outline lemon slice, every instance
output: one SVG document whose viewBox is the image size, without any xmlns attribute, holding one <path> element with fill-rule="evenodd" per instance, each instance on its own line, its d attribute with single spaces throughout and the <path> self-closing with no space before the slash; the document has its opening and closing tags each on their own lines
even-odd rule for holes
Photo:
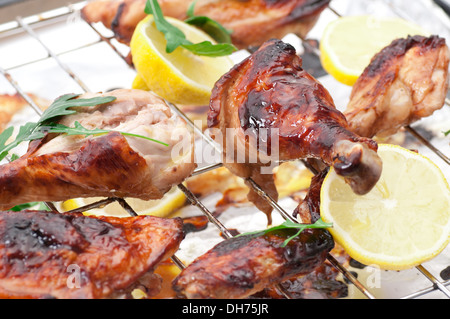
<svg viewBox="0 0 450 319">
<path fill-rule="evenodd" d="M 274 169 L 274 179 L 276 187 L 278 192 L 279 198 L 289 196 L 299 191 L 308 189 L 310 185 L 313 174 L 307 169 L 303 166 L 298 165 L 294 162 L 284 162 L 279 166 Z"/>
<path fill-rule="evenodd" d="M 418 26 L 405 20 L 398 18 L 386 18 L 367 15 L 357 16 L 351 16 L 341 17 L 329 23 L 326 27 L 323 33 L 320 44 L 320 57 L 323 68 L 337 80 L 342 83 L 352 86 L 370 62 L 373 56 L 383 48 L 390 44 L 394 39 L 407 37 L 409 35 L 420 35 L 429 36 L 429 33 Z"/>
<path fill-rule="evenodd" d="M 183 192 L 176 187 L 173 187 L 170 191 L 166 193 L 162 199 L 158 200 L 152 200 L 146 201 L 134 198 L 125 198 L 126 202 L 130 205 L 137 214 L 142 215 L 151 215 L 159 217 L 166 217 L 172 214 L 179 208 L 184 205 L 186 198 Z M 97 208 L 86 211 L 83 215 L 88 215 L 124 217 L 130 216 L 128 212 L 116 201 L 101 208 Z M 96 202 L 104 198 L 97 198 L 78 198 L 65 201 L 61 203 L 61 208 L 65 211 L 73 210 L 91 203 Z"/>
<path fill-rule="evenodd" d="M 157 30 L 152 14 L 148 16 L 137 25 L 130 44 L 132 59 L 137 72 L 148 88 L 171 103 L 180 104 L 203 105 L 209 104 L 210 95 L 215 82 L 233 66 L 233 62 L 228 56 L 220 57 L 213 57 L 199 56 L 181 47 L 170 53 L 166 53 L 166 40 L 163 34 Z M 176 27 L 183 31 L 187 39 L 194 43 L 208 41 L 215 43 L 213 39 L 203 31 L 174 18 L 166 17 L 166 20 Z"/>
<path fill-rule="evenodd" d="M 330 230 L 334 238 L 352 258 L 366 265 L 378 265 L 381 269 L 398 270 L 414 267 L 438 255 L 449 244 L 450 234 L 450 191 L 448 183 L 439 168 L 427 158 L 419 154 L 397 146 L 380 143 L 378 152 L 383 162 L 383 170 L 379 182 L 368 194 L 361 196 L 355 195 L 346 182 L 331 169 L 324 180 L 321 190 L 321 216 L 324 221 L 334 224 Z"/>
</svg>

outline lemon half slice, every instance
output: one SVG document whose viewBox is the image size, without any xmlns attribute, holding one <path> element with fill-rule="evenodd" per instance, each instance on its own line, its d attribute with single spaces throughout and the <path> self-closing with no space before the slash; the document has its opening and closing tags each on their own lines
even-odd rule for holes
<svg viewBox="0 0 450 319">
<path fill-rule="evenodd" d="M 170 215 L 185 204 L 186 198 L 183 192 L 176 187 L 173 187 L 170 191 L 166 193 L 162 199 L 146 201 L 134 198 L 125 198 L 126 201 L 138 215 L 151 215 L 159 217 L 166 217 Z M 130 217 L 129 213 L 116 201 L 101 208 L 97 208 L 86 211 L 84 215 L 110 216 L 121 217 Z M 97 202 L 103 198 L 78 198 L 65 201 L 61 203 L 61 208 L 65 211 L 79 208 L 91 203 Z"/>
<path fill-rule="evenodd" d="M 199 56 L 181 47 L 170 53 L 166 53 L 166 40 L 163 34 L 157 29 L 152 15 L 149 15 L 138 24 L 133 34 L 130 45 L 133 63 L 139 76 L 145 82 L 146 87 L 170 102 L 177 104 L 202 105 L 209 104 L 210 95 L 215 82 L 233 66 L 233 62 L 228 56 L 220 57 L 213 57 Z M 183 31 L 187 39 L 194 43 L 206 41 L 215 42 L 211 37 L 199 29 L 174 18 L 166 17 L 168 22 Z M 133 85 L 138 85 L 136 80 Z"/>
<path fill-rule="evenodd" d="M 429 159 L 419 154 L 394 145 L 380 144 L 378 152 L 383 161 L 383 170 L 379 182 L 368 194 L 361 196 L 356 195 L 340 176 L 338 176 L 332 168 L 323 182 L 321 190 L 321 216 L 324 221 L 332 223 L 331 233 L 335 239 L 347 252 L 354 259 L 366 265 L 378 265 L 381 269 L 396 270 L 406 269 L 420 264 L 438 255 L 449 244 L 450 234 L 450 191 L 448 183 L 439 168 Z"/>
<path fill-rule="evenodd" d="M 352 86 L 367 66 L 368 66 L 373 56 L 383 48 L 390 44 L 394 39 L 417 35 L 429 36 L 428 32 L 416 25 L 400 18 L 389 18 L 366 15 L 358 16 L 351 16 L 341 17 L 329 23 L 326 27 L 323 33 L 320 44 L 321 61 L 324 69 L 337 80 L 342 83 Z"/>
</svg>

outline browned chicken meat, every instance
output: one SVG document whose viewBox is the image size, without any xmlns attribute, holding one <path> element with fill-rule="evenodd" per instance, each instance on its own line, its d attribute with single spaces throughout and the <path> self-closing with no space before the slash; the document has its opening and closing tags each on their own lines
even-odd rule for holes
<svg viewBox="0 0 450 319">
<path fill-rule="evenodd" d="M 430 115 L 444 105 L 448 87 L 449 51 L 444 39 L 437 36 L 426 37 L 422 36 L 408 36 L 410 37 L 395 40 L 373 57 L 371 62 L 353 86 L 348 106 L 344 113 L 353 132 L 362 136 L 369 137 L 377 136 L 382 137 L 396 133 L 401 127 L 406 126 L 422 118 Z"/>
<path fill-rule="evenodd" d="M 356 135 L 350 130 L 343 114 L 336 109 L 329 93 L 322 85 L 302 68 L 302 61 L 292 46 L 279 40 L 270 40 L 261 46 L 256 52 L 234 67 L 217 82 L 212 92 L 208 122 L 212 135 L 223 147 L 223 162 L 233 173 L 245 179 L 251 178 L 275 199 L 277 195 L 271 172 L 263 169 L 275 162 L 309 158 L 318 159 L 333 167 L 339 175 L 343 176 L 357 194 L 367 193 L 375 185 L 381 173 L 381 160 L 376 152 L 377 144 L 373 140 Z M 267 213 L 271 208 L 262 200 L 252 190 L 249 195 L 258 207 Z"/>
<path fill-rule="evenodd" d="M 158 292 L 162 280 L 151 273 L 157 265 L 174 254 L 184 236 L 181 219 L 167 219 L 149 216 L 125 217 L 127 218 L 84 216 L 80 214 L 65 214 L 43 211 L 23 211 L 19 212 L 5 211 L 0 213 L 0 252 L 1 256 L 0 275 L 0 298 L 60 298 L 65 299 L 106 298 L 127 296 L 135 284 L 144 285 L 149 284 L 156 285 L 148 289 Z"/>
<path fill-rule="evenodd" d="M 89 129 L 99 128 L 114 131 L 105 135 L 93 136 L 52 134 L 30 143 L 27 153 L 15 161 L 0 166 L 0 209 L 6 209 L 19 204 L 36 201 L 60 201 L 72 198 L 101 196 L 110 197 L 133 197 L 145 200 L 161 198 L 172 186 L 181 182 L 192 173 L 196 165 L 194 159 L 192 135 L 185 122 L 172 113 L 163 100 L 149 92 L 137 90 L 120 90 L 100 94 L 86 94 L 79 97 L 85 98 L 96 96 L 115 96 L 116 101 L 91 107 L 77 108 L 77 113 L 62 117 L 58 123 L 73 127 L 76 121 Z M 126 137 L 117 132 L 125 132 L 137 134 L 165 142 L 168 146 L 163 145 L 137 137 Z"/>
<path fill-rule="evenodd" d="M 297 208 L 295 209 L 294 214 L 295 217 L 299 216 L 301 221 L 305 223 L 313 223 L 317 221 L 320 217 L 320 194 L 322 183 L 328 172 L 328 169 L 324 169 L 313 177 L 311 180 L 310 186 L 307 193 L 305 197 L 299 204 Z"/>
<path fill-rule="evenodd" d="M 220 243 L 188 265 L 173 282 L 173 288 L 180 295 L 193 299 L 203 298 L 224 299 L 230 299 L 245 298 L 267 287 L 272 286 L 293 277 L 310 273 L 324 262 L 328 253 L 334 246 L 333 237 L 324 229 L 306 229 L 283 247 L 283 243 L 286 239 L 295 234 L 296 230 L 281 230 L 270 232 L 264 235 L 250 234 L 231 238 Z"/>
<path fill-rule="evenodd" d="M 280 38 L 289 33 L 295 33 L 303 38 L 314 25 L 323 10 L 331 0 L 211 0 L 198 0 L 195 5 L 195 15 L 210 17 L 220 23 L 225 27 L 233 31 L 231 36 L 233 44 L 239 48 L 246 48 L 250 46 L 258 46 L 270 38 Z M 145 17 L 144 9 L 146 0 L 94 0 L 86 5 L 82 10 L 82 17 L 89 22 L 101 22 L 108 28 L 112 30 L 119 41 L 128 44 L 138 22 Z M 168 0 L 158 0 L 164 15 L 182 20 L 186 18 L 187 10 L 192 1 Z"/>
</svg>

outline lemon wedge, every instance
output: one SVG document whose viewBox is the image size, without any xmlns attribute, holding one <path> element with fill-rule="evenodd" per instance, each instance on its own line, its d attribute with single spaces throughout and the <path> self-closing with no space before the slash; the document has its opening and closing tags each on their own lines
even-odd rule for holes
<svg viewBox="0 0 450 319">
<path fill-rule="evenodd" d="M 140 78 L 134 81 L 133 87 L 141 88 L 143 83 L 138 84 L 141 80 L 145 83 L 146 87 L 168 101 L 176 104 L 195 105 L 204 105 L 209 104 L 210 95 L 215 82 L 233 66 L 233 62 L 228 56 L 216 57 L 199 56 L 181 47 L 170 53 L 166 53 L 166 40 L 163 34 L 157 29 L 152 15 L 148 15 L 136 27 L 131 40 L 130 46 L 133 63 Z M 165 19 L 184 33 L 187 39 L 194 43 L 206 41 L 215 42 L 211 37 L 202 31 L 178 19 L 167 17 Z"/>
<path fill-rule="evenodd" d="M 134 198 L 125 198 L 126 201 L 138 215 L 150 215 L 160 217 L 166 217 L 170 215 L 185 204 L 186 198 L 183 192 L 177 187 L 173 187 L 170 191 L 166 193 L 162 199 L 146 201 Z M 127 217 L 131 215 L 116 201 L 101 208 L 97 208 L 86 211 L 83 215 L 90 216 L 88 215 L 104 216 Z M 62 202 L 61 205 L 62 210 L 67 211 L 79 208 L 91 203 L 97 202 L 103 198 L 80 198 L 72 199 Z"/>
<path fill-rule="evenodd" d="M 376 265 L 382 269 L 399 270 L 411 268 L 431 259 L 437 255 L 448 245 L 450 237 L 450 191 L 448 183 L 440 169 L 429 159 L 419 154 L 395 145 L 380 144 L 378 152 L 383 162 L 383 170 L 379 182 L 368 194 L 361 196 L 355 195 L 346 182 L 331 169 L 323 181 L 321 192 L 321 216 L 324 221 L 334 224 L 330 230 L 334 238 L 352 258 L 366 265 Z"/>
<path fill-rule="evenodd" d="M 331 22 L 325 27 L 320 43 L 320 57 L 323 68 L 338 81 L 347 85 L 353 85 L 370 62 L 373 56 L 396 39 L 416 35 L 429 36 L 429 33 L 420 27 L 403 19 L 397 18 L 378 17 L 369 15 L 351 16 L 341 17 Z"/>
</svg>

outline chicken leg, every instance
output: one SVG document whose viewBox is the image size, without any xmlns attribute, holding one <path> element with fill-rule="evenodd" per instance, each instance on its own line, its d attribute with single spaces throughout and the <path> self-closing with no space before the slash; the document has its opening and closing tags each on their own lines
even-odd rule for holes
<svg viewBox="0 0 450 319">
<path fill-rule="evenodd" d="M 15 161 L 0 166 L 0 209 L 8 209 L 15 205 L 37 201 L 60 201 L 80 197 L 133 197 L 145 200 L 159 199 L 173 186 L 181 182 L 191 174 L 195 166 L 192 134 L 184 121 L 172 113 L 164 101 L 152 93 L 144 91 L 123 89 L 105 93 L 104 96 L 115 96 L 116 100 L 110 103 L 79 109 L 77 113 L 61 117 L 58 123 L 72 127 L 75 122 L 81 123 L 86 128 L 91 129 L 98 128 L 112 131 L 106 135 L 94 136 L 51 134 L 42 139 L 31 141 L 28 152 Z M 162 145 L 137 137 L 126 137 L 118 132 L 127 132 L 150 137 L 168 144 L 168 146 Z M 89 93 L 80 97 L 91 97 L 101 95 Z"/>
<path fill-rule="evenodd" d="M 370 191 L 380 177 L 382 167 L 380 158 L 377 153 L 377 143 L 371 139 L 358 136 L 350 130 L 343 114 L 336 109 L 329 93 L 322 85 L 302 68 L 302 61 L 292 46 L 279 40 L 270 40 L 265 43 L 253 54 L 233 68 L 218 80 L 212 92 L 208 122 L 211 134 L 223 147 L 223 157 L 224 165 L 237 175 L 246 179 L 252 178 L 257 182 L 262 181 L 261 187 L 276 199 L 277 195 L 272 176 L 265 168 L 274 162 L 294 160 L 306 158 L 315 158 L 334 168 L 339 175 L 343 176 L 356 194 L 364 194 Z M 250 190 L 249 197 L 260 209 L 269 214 L 272 208 L 258 198 L 254 192 Z"/>
</svg>

